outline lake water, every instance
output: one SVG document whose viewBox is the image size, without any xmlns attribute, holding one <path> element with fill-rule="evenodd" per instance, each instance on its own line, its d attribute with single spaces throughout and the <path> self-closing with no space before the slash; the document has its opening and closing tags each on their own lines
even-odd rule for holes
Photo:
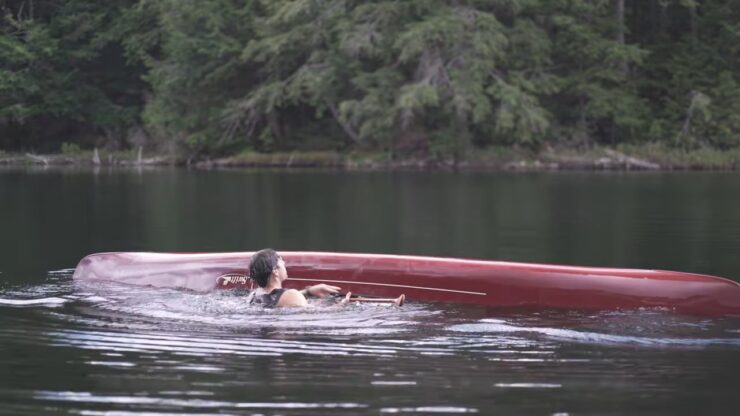
<svg viewBox="0 0 740 416">
<path fill-rule="evenodd" d="M 585 265 L 654 268 L 714 274 L 740 281 L 740 174 L 730 173 L 393 173 L 150 170 L 33 170 L 0 169 L 0 414 L 159 415 L 186 414 L 324 415 L 433 414 L 734 414 L 740 402 L 740 319 L 692 317 L 659 310 L 619 311 L 486 310 L 481 308 L 411 302 L 402 308 L 367 305 L 294 311 L 262 311 L 246 306 L 236 293 L 200 293 L 71 281 L 74 265 L 86 254 L 104 251 L 244 251 L 262 248 L 410 254 Z"/>
</svg>

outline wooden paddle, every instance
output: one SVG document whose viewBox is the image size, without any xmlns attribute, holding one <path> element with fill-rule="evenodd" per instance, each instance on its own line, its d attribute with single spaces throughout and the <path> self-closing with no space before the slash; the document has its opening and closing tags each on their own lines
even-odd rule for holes
<svg viewBox="0 0 740 416">
<path fill-rule="evenodd" d="M 401 294 L 398 298 L 368 298 L 357 296 L 350 296 L 347 300 L 350 302 L 375 303 L 382 303 L 393 304 L 400 307 L 405 303 L 405 295 Z M 339 296 L 346 297 L 346 294 Z"/>
</svg>

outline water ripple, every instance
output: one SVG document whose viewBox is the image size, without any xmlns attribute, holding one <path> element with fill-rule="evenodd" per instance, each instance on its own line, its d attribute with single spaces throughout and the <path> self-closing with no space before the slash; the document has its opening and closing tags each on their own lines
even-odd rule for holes
<svg viewBox="0 0 740 416">
<path fill-rule="evenodd" d="M 39 400 L 61 402 L 103 403 L 110 404 L 167 406 L 185 408 L 217 408 L 250 409 L 289 409 L 293 410 L 300 409 L 356 409 L 367 408 L 365 404 L 350 402 L 236 402 L 200 399 L 182 399 L 162 397 L 154 397 L 119 395 L 99 395 L 87 392 L 59 391 L 37 391 L 33 393 L 33 398 Z"/>
<path fill-rule="evenodd" d="M 451 413 L 478 413 L 478 409 L 469 407 L 447 406 L 420 406 L 418 407 L 385 407 L 381 409 L 381 413 Z"/>
<path fill-rule="evenodd" d="M 518 325 L 497 319 L 484 319 L 479 322 L 453 325 L 448 328 L 450 331 L 471 334 L 503 334 L 510 336 L 530 337 L 534 335 L 543 335 L 548 339 L 580 343 L 604 345 L 613 344 L 618 345 L 629 344 L 650 347 L 706 347 L 711 346 L 740 347 L 740 337 L 720 337 L 714 338 L 698 336 L 704 334 L 692 332 L 693 337 L 687 338 L 669 336 L 651 337 L 629 334 L 620 334 L 597 332 L 584 329 L 572 329 L 536 326 Z M 632 314 L 623 314 L 624 318 L 636 318 L 640 320 L 641 326 L 633 325 L 629 327 L 631 331 L 645 332 L 645 329 L 661 328 L 664 333 L 667 327 L 666 323 L 671 321 L 660 320 L 646 321 L 644 316 Z M 701 325 L 683 325 L 684 329 L 679 326 L 673 326 L 673 330 L 680 329 L 685 333 L 687 328 L 692 331 L 708 329 Z M 626 324 L 623 322 L 612 327 L 620 327 Z M 608 326 L 609 322 L 605 321 L 601 326 Z"/>
<path fill-rule="evenodd" d="M 229 354 L 249 356 L 278 356 L 284 354 L 315 354 L 324 356 L 333 355 L 368 354 L 384 355 L 397 353 L 396 349 L 369 345 L 338 343 L 261 339 L 255 338 L 219 339 L 195 337 L 191 335 L 184 336 L 148 334 L 135 334 L 114 332 L 65 330 L 52 332 L 48 334 L 57 340 L 56 344 L 96 350 L 123 352 L 150 352 L 155 351 L 200 356 L 211 356 L 215 354 Z"/>
<path fill-rule="evenodd" d="M 24 299 L 0 298 L 0 306 L 23 307 L 58 307 L 70 301 L 71 300 L 59 297 L 44 297 L 46 298 Z"/>
</svg>

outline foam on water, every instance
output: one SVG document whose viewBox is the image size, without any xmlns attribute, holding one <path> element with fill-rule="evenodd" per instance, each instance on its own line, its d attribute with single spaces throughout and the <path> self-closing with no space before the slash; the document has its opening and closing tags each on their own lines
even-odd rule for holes
<svg viewBox="0 0 740 416">
<path fill-rule="evenodd" d="M 389 334 L 407 331 L 407 323 L 435 315 L 440 312 L 421 305 L 413 305 L 399 309 L 388 305 L 364 304 L 352 304 L 345 307 L 332 302 L 314 301 L 311 308 L 291 309 L 266 309 L 245 303 L 245 293 L 220 291 L 209 293 L 199 293 L 168 289 L 157 289 L 97 282 L 93 283 L 78 283 L 78 289 L 86 295 L 79 299 L 101 313 L 114 313 L 151 321 L 200 325 L 225 328 L 244 329 L 268 327 L 275 328 L 293 329 L 303 333 L 316 331 L 327 334 L 340 334 L 344 330 L 351 329 L 353 333 L 378 334 Z"/>
</svg>

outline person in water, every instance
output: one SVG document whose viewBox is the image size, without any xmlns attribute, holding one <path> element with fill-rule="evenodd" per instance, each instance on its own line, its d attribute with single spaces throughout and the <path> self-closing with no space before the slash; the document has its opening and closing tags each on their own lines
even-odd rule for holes
<svg viewBox="0 0 740 416">
<path fill-rule="evenodd" d="M 286 289 L 282 287 L 282 282 L 289 278 L 284 261 L 273 249 L 263 249 L 254 254 L 250 260 L 249 267 L 250 277 L 260 287 L 250 294 L 249 303 L 261 305 L 265 307 L 302 307 L 308 305 L 306 297 L 324 297 L 340 293 L 340 287 L 323 284 L 308 286 L 300 291 L 293 289 Z"/>
</svg>

